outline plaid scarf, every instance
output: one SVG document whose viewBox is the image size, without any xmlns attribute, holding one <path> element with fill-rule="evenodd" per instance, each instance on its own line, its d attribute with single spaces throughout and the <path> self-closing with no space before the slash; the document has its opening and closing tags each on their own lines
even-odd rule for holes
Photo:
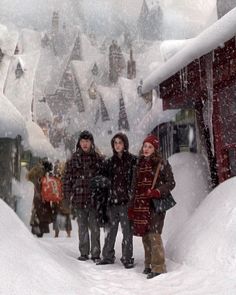
<svg viewBox="0 0 236 295">
<path fill-rule="evenodd" d="M 137 168 L 136 179 L 135 193 L 133 206 L 134 212 L 133 227 L 134 225 L 134 235 L 138 236 L 142 236 L 146 234 L 150 229 L 150 199 L 148 199 L 146 195 L 147 191 L 151 188 L 154 176 L 154 174 L 152 166 L 153 162 L 149 159 L 141 159 Z"/>
</svg>

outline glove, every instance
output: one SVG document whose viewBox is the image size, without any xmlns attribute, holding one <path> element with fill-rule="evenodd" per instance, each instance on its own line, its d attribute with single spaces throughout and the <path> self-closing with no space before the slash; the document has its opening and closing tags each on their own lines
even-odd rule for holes
<svg viewBox="0 0 236 295">
<path fill-rule="evenodd" d="M 161 197 L 160 191 L 157 189 L 149 189 L 146 194 L 147 198 L 152 199 L 157 199 Z"/>
<path fill-rule="evenodd" d="M 133 208 L 129 207 L 128 210 L 128 219 L 132 221 L 134 218 L 134 212 Z"/>
</svg>

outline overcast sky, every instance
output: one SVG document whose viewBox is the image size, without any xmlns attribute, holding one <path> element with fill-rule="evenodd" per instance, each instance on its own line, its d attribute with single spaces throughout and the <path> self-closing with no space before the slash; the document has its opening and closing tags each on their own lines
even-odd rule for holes
<svg viewBox="0 0 236 295">
<path fill-rule="evenodd" d="M 113 20 L 115 15 L 119 15 L 121 18 L 125 18 L 130 21 L 136 19 L 139 14 L 143 0 L 63 0 L 65 1 L 57 0 L 0 0 L 0 23 L 7 24 L 13 23 L 18 27 L 27 27 L 41 30 L 48 29 L 51 24 L 52 11 L 56 9 L 60 11 L 60 17 L 62 21 L 71 22 L 76 22 L 76 18 L 78 13 L 78 2 L 82 7 L 87 19 L 93 21 L 97 19 L 96 23 L 103 22 L 104 25 L 109 27 L 109 21 Z M 149 5 L 155 5 L 156 2 L 160 2 L 167 16 L 172 22 L 172 27 L 176 26 L 175 22 L 181 22 L 181 19 L 187 20 L 188 18 L 197 22 L 206 22 L 212 13 L 215 5 L 215 0 L 160 0 L 146 0 Z"/>
</svg>

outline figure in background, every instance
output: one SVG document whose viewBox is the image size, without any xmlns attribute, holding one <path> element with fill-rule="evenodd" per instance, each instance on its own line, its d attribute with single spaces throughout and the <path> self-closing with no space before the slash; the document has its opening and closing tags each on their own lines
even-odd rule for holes
<svg viewBox="0 0 236 295">
<path fill-rule="evenodd" d="M 175 182 L 170 164 L 162 159 L 158 151 L 159 147 L 159 141 L 154 135 L 150 135 L 143 141 L 143 145 L 140 154 L 135 175 L 135 181 L 133 195 L 128 213 L 129 217 L 133 222 L 134 235 L 142 237 L 145 255 L 145 268 L 143 272 L 147 277 L 149 279 L 166 272 L 165 257 L 164 249 L 161 237 L 166 212 L 158 213 L 155 212 L 153 204 L 151 200 L 168 197 L 168 196 L 175 186 Z M 161 167 L 159 175 L 156 179 L 155 177 L 157 167 Z"/>
<path fill-rule="evenodd" d="M 56 239 L 59 235 L 59 231 L 66 231 L 67 235 L 67 237 L 71 237 L 72 226 L 71 222 L 70 213 L 70 208 L 69 203 L 62 195 L 62 200 L 58 203 L 54 202 L 53 204 L 52 202 L 53 216 L 53 228 L 55 232 L 55 235 Z M 65 167 L 65 163 L 58 161 L 56 161 L 54 167 L 54 176 L 61 180 L 62 182 L 62 178 L 64 173 Z"/>
<path fill-rule="evenodd" d="M 92 203 L 90 184 L 91 179 L 99 174 L 103 164 L 103 158 L 95 151 L 95 147 L 93 135 L 88 131 L 84 130 L 79 136 L 75 151 L 72 155 L 71 159 L 66 162 L 65 173 L 63 179 L 63 191 L 65 199 L 71 202 L 73 211 L 76 210 L 79 230 L 79 250 L 81 255 L 77 258 L 81 261 L 85 261 L 89 259 L 89 254 L 91 254 L 91 259 L 96 263 L 100 258 L 100 229 L 97 217 L 97 213 Z M 91 234 L 89 236 L 89 229 Z"/>
<path fill-rule="evenodd" d="M 125 268 L 131 268 L 134 266 L 133 251 L 133 235 L 130 222 L 128 218 L 128 206 L 131 196 L 131 187 L 133 172 L 137 158 L 129 152 L 129 144 L 127 136 L 122 133 L 118 133 L 111 139 L 111 145 L 113 152 L 113 156 L 105 161 L 103 174 L 110 180 L 110 191 L 107 204 L 107 214 L 109 222 L 106 229 L 107 233 L 105 238 L 105 242 L 102 253 L 103 259 L 96 264 L 100 265 L 111 264 L 115 262 L 115 245 L 119 224 L 120 223 L 123 235 L 122 246 L 122 254 L 121 261 Z"/>
<path fill-rule="evenodd" d="M 52 211 L 51 206 L 49 202 L 44 202 L 42 198 L 41 189 L 41 183 L 42 177 L 44 177 L 47 173 L 51 173 L 53 166 L 48 160 L 44 159 L 45 160 L 40 161 L 29 171 L 26 178 L 34 184 L 34 194 L 32 208 L 31 218 L 30 222 L 31 228 L 31 232 L 38 237 L 42 237 L 44 233 L 49 233 L 49 225 L 52 221 Z"/>
</svg>

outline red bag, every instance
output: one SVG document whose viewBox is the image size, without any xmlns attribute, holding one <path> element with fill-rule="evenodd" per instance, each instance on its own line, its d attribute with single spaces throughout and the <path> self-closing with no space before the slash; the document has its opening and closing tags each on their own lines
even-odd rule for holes
<svg viewBox="0 0 236 295">
<path fill-rule="evenodd" d="M 42 177 L 41 182 L 41 190 L 42 200 L 46 202 L 54 202 L 59 203 L 62 199 L 62 185 L 61 180 L 53 176 L 45 175 L 47 176 Z"/>
</svg>

